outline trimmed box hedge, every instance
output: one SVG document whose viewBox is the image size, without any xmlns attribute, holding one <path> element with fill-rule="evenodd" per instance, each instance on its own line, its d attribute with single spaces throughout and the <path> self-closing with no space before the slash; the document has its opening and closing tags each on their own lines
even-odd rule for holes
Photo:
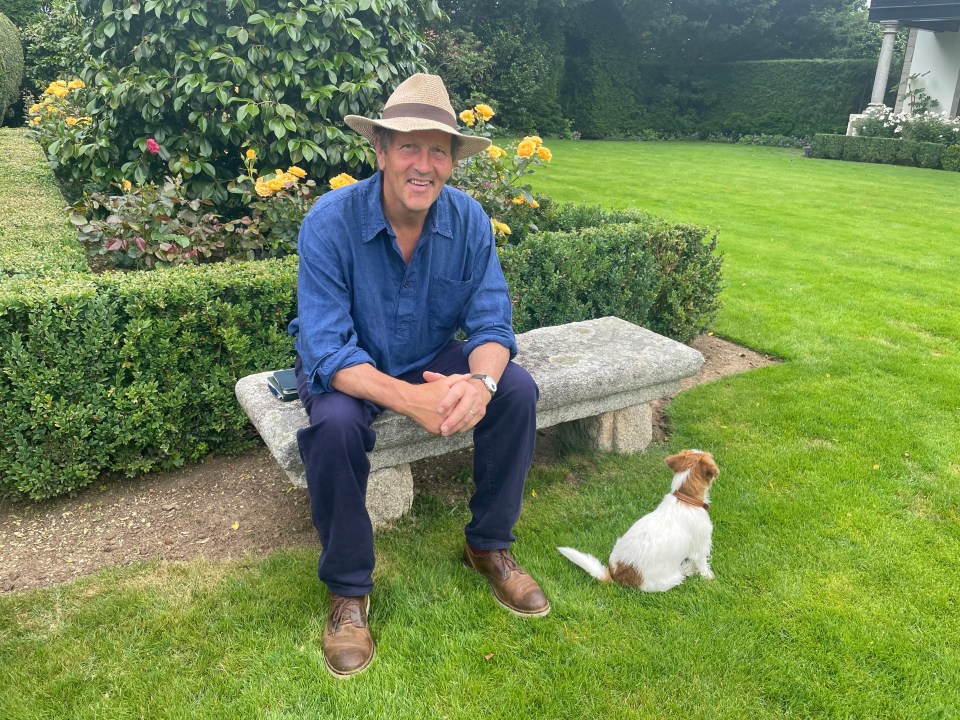
<svg viewBox="0 0 960 720">
<path fill-rule="evenodd" d="M 941 169 L 944 151 L 950 146 L 940 144 L 893 138 L 850 136 L 843 135 L 817 134 L 810 141 L 810 155 L 815 158 L 901 165 L 937 169 Z"/>
<path fill-rule="evenodd" d="M 280 260 L 92 276 L 79 274 L 52 279 L 24 278 L 3 284 L 0 294 L 0 491 L 42 499 L 80 489 L 107 471 L 133 476 L 154 469 L 175 467 L 216 450 L 227 451 L 241 448 L 252 436 L 232 391 L 237 379 L 249 373 L 293 364 L 293 344 L 285 328 L 296 312 L 296 257 Z"/>
</svg>

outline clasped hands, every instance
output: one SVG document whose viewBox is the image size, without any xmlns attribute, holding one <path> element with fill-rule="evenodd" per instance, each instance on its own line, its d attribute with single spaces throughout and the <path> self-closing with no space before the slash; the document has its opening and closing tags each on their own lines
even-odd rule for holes
<svg viewBox="0 0 960 720">
<path fill-rule="evenodd" d="M 423 376 L 426 383 L 413 386 L 415 401 L 408 415 L 430 433 L 446 436 L 467 431 L 472 428 L 484 417 L 487 405 L 491 399 L 489 391 L 478 381 L 471 381 L 471 374 L 444 375 L 439 373 L 424 371 Z"/>
</svg>

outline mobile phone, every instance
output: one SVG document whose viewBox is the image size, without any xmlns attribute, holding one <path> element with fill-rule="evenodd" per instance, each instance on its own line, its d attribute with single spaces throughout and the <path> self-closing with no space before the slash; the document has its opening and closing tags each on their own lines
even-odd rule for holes
<svg viewBox="0 0 960 720">
<path fill-rule="evenodd" d="M 299 398 L 296 377 L 294 369 L 277 370 L 267 377 L 267 385 L 271 392 L 279 399 L 283 401 L 291 401 Z"/>
</svg>

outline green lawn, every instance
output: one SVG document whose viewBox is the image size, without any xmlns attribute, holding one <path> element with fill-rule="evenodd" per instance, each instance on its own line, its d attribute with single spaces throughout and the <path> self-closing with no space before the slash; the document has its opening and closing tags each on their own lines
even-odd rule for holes
<svg viewBox="0 0 960 720">
<path fill-rule="evenodd" d="M 0 598 L 0 718 L 317 718 L 321 717 L 582 718 L 943 718 L 960 716 L 960 318 L 960 246 L 955 229 L 960 213 L 960 175 L 938 171 L 802 159 L 799 151 L 706 144 L 549 142 L 555 161 L 535 176 L 535 188 L 559 199 L 638 207 L 669 218 L 720 227 L 727 283 L 717 334 L 782 357 L 783 363 L 684 392 L 671 406 L 672 437 L 637 458 L 571 456 L 562 466 L 536 468 L 518 533 L 517 556 L 544 585 L 555 611 L 542 621 L 520 621 L 497 607 L 484 586 L 457 563 L 466 511 L 426 499 L 394 530 L 380 535 L 372 622 L 379 654 L 368 673 L 343 683 L 325 672 L 319 648 L 326 602 L 314 578 L 315 552 L 298 551 L 232 564 L 149 565 L 105 572 L 70 585 Z M 715 581 L 694 578 L 667 594 L 649 595 L 596 583 L 553 551 L 563 543 L 603 556 L 634 520 L 657 504 L 670 479 L 661 457 L 687 445 L 713 450 L 722 472 L 713 494 Z"/>
</svg>

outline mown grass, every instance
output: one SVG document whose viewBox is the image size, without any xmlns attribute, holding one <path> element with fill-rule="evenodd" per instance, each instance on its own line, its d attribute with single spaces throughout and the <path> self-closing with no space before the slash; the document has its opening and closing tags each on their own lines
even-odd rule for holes
<svg viewBox="0 0 960 720">
<path fill-rule="evenodd" d="M 395 529 L 380 535 L 372 622 L 379 654 L 369 672 L 344 683 L 325 672 L 319 648 L 326 602 L 313 576 L 316 553 L 305 549 L 229 564 L 148 565 L 107 571 L 73 584 L 0 598 L 0 716 L 77 718 L 304 717 L 914 718 L 955 717 L 960 713 L 960 616 L 956 562 L 960 545 L 960 343 L 957 223 L 959 176 L 946 172 L 803 159 L 792 150 L 713 145 L 550 142 L 556 161 L 536 176 L 536 187 L 559 199 L 641 207 L 665 217 L 720 227 L 728 285 L 716 333 L 784 358 L 782 364 L 701 386 L 679 396 L 670 409 L 673 434 L 667 445 L 630 458 L 572 456 L 557 466 L 534 469 L 515 553 L 554 601 L 554 613 L 540 621 L 523 621 L 500 611 L 479 581 L 456 562 L 466 510 L 425 499 Z M 564 543 L 604 556 L 617 536 L 658 501 L 670 480 L 662 455 L 687 445 L 712 449 L 723 471 L 713 494 L 715 581 L 695 578 L 667 594 L 647 595 L 595 583 L 552 550 Z"/>
<path fill-rule="evenodd" d="M 0 281 L 11 275 L 18 274 L 37 276 L 60 271 L 83 271 L 87 269 L 87 263 L 82 249 L 76 241 L 76 234 L 67 221 L 65 212 L 66 202 L 57 187 L 40 146 L 21 129 L 0 128 L 0 177 L 5 185 L 0 196 Z"/>
</svg>

